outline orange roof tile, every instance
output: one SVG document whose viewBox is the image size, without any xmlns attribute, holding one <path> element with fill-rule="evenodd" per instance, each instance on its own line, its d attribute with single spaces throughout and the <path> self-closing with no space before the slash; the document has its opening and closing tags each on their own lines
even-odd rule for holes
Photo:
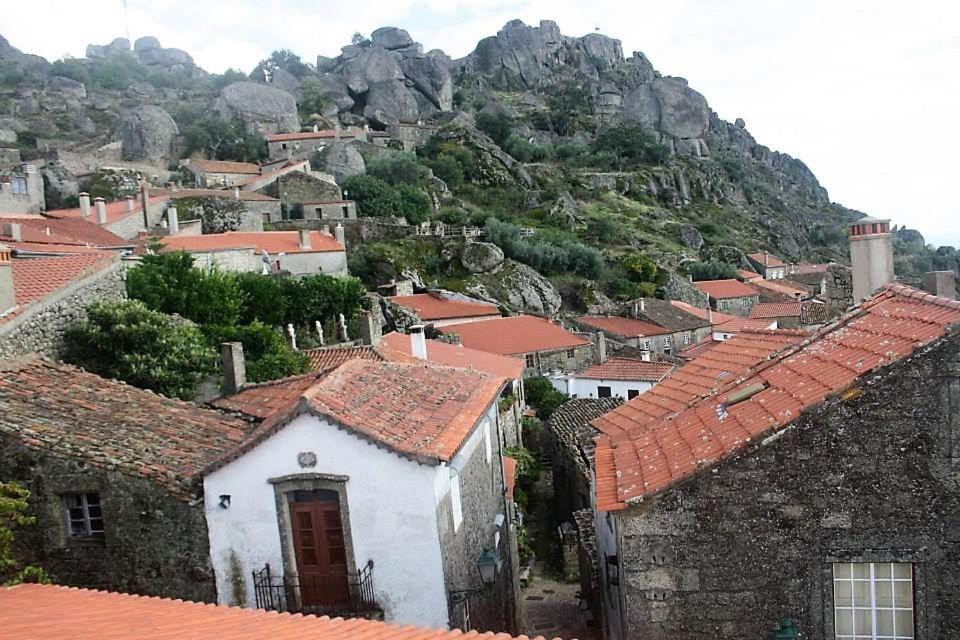
<svg viewBox="0 0 960 640">
<path fill-rule="evenodd" d="M 15 258 L 12 262 L 12 271 L 16 304 L 15 309 L 0 318 L 0 323 L 8 321 L 17 315 L 21 315 L 33 304 L 74 282 L 115 265 L 120 261 L 117 253 L 101 252 L 41 258 Z"/>
<path fill-rule="evenodd" d="M 750 313 L 749 318 L 754 319 L 759 319 L 787 317 L 800 317 L 803 303 L 799 302 L 780 302 L 778 303 L 759 303 L 753 306 Z"/>
<path fill-rule="evenodd" d="M 332 346 L 309 349 L 302 352 L 308 358 L 310 370 L 317 372 L 329 371 L 350 360 L 357 359 L 376 361 L 392 361 L 373 346 L 352 346 L 346 347 Z"/>
<path fill-rule="evenodd" d="M 127 212 L 125 199 L 119 200 L 105 204 L 107 223 L 108 225 L 134 215 L 142 217 L 143 213 L 141 207 L 139 198 L 134 199 L 134 212 Z M 47 211 L 46 216 L 61 218 L 75 218 L 84 219 L 80 208 L 66 209 Z M 164 202 L 167 198 L 163 196 L 155 197 L 151 195 L 148 199 L 148 206 L 152 206 L 159 203 Z M 96 224 L 96 213 L 95 204 L 91 198 L 90 214 L 86 219 Z"/>
<path fill-rule="evenodd" d="M 753 271 L 741 269 L 737 269 L 737 274 L 738 278 L 748 282 L 755 280 L 761 279 L 764 277 L 759 274 Z"/>
<path fill-rule="evenodd" d="M 735 279 L 727 279 L 723 280 L 719 280 L 697 281 L 693 283 L 699 290 L 715 299 L 723 299 L 754 296 L 758 295 L 758 292 L 747 285 Z"/>
<path fill-rule="evenodd" d="M 330 236 L 319 231 L 310 231 L 311 248 L 307 249 L 301 248 L 299 242 L 299 233 L 295 231 L 280 231 L 246 232 L 232 231 L 223 233 L 192 236 L 184 235 L 163 237 L 161 241 L 164 246 L 163 251 L 179 251 L 196 252 L 252 248 L 257 252 L 266 251 L 271 254 L 286 253 L 341 252 L 345 251 L 345 247 Z"/>
<path fill-rule="evenodd" d="M 577 378 L 615 380 L 659 382 L 674 369 L 674 365 L 666 362 L 653 362 L 624 358 L 612 357 L 605 363 L 594 365 L 576 374 Z"/>
<path fill-rule="evenodd" d="M 811 339 L 784 349 L 766 362 L 749 368 L 744 374 L 728 377 L 725 383 L 676 412 L 640 422 L 628 421 L 626 430 L 618 412 L 651 395 L 696 362 L 685 367 L 647 393 L 593 423 L 606 434 L 597 439 L 597 497 L 599 510 L 622 509 L 734 454 L 752 440 L 787 426 L 810 408 L 822 403 L 827 397 L 841 392 L 865 375 L 903 359 L 960 326 L 960 302 L 944 299 L 901 285 L 890 285 L 818 332 Z M 728 403 L 732 392 L 757 385 L 763 390 L 740 402 Z M 702 356 L 711 358 L 723 345 Z M 724 344 L 735 344 L 741 335 Z"/>
<path fill-rule="evenodd" d="M 498 307 L 490 303 L 478 301 L 468 301 L 445 297 L 439 294 L 422 293 L 406 296 L 394 296 L 386 298 L 392 303 L 414 310 L 421 319 L 425 321 L 500 315 Z"/>
<path fill-rule="evenodd" d="M 677 353 L 677 357 L 678 357 L 686 361 L 692 360 L 704 354 L 718 345 L 723 341 L 708 339 L 699 343 L 688 346 Z"/>
<path fill-rule="evenodd" d="M 713 326 L 735 319 L 736 316 L 714 311 L 709 311 L 706 309 L 702 309 L 681 301 L 672 300 L 671 304 L 685 311 L 703 319 L 711 318 Z"/>
<path fill-rule="evenodd" d="M 440 329 L 444 333 L 451 333 L 459 335 L 464 346 L 475 349 L 503 355 L 514 355 L 571 348 L 590 344 L 590 342 L 571 333 L 547 320 L 534 316 L 515 316 L 460 324 Z"/>
<path fill-rule="evenodd" d="M 188 167 L 192 167 L 204 173 L 225 173 L 244 174 L 249 175 L 251 174 L 260 175 L 260 166 L 252 163 L 240 162 L 200 159 L 190 159 L 187 164 Z"/>
<path fill-rule="evenodd" d="M 753 318 L 735 318 L 714 326 L 714 331 L 725 333 L 736 333 L 747 330 L 761 331 L 776 328 L 776 318 L 770 318 L 763 319 Z"/>
<path fill-rule="evenodd" d="M 20 225 L 22 242 L 102 247 L 124 245 L 126 241 L 88 219 L 58 218 L 37 215 L 31 216 L 10 216 L 0 213 L 0 223 L 15 223 Z M 11 236 L 0 235 L 3 242 L 9 244 L 13 241 Z M 0 234 L 2 234 L 2 226 L 0 226 Z"/>
<path fill-rule="evenodd" d="M 759 264 L 771 267 L 780 267 L 785 266 L 784 262 L 773 254 L 761 252 L 748 254 L 748 257 Z"/>
<path fill-rule="evenodd" d="M 522 378 L 524 366 L 523 360 L 518 357 L 504 356 L 457 345 L 450 344 L 439 340 L 427 340 L 427 361 L 436 364 L 459 368 L 472 369 L 492 375 L 514 380 Z M 383 336 L 384 344 L 395 351 L 407 354 L 412 354 L 411 340 L 409 335 L 393 332 Z"/>
<path fill-rule="evenodd" d="M 625 317 L 613 316 L 583 316 L 576 318 L 577 322 L 602 331 L 627 338 L 642 337 L 670 334 L 670 330 L 652 323 Z"/>
<path fill-rule="evenodd" d="M 754 287 L 756 292 L 762 296 L 780 298 L 791 300 L 795 300 L 799 297 L 805 297 L 809 294 L 807 290 L 792 286 L 776 280 L 759 280 L 750 282 L 750 286 Z"/>
<path fill-rule="evenodd" d="M 234 394 L 219 397 L 210 402 L 211 406 L 223 410 L 241 413 L 254 418 L 266 419 L 277 413 L 287 409 L 311 386 L 328 373 L 328 369 L 256 384 L 248 384 L 240 391 Z"/>
<path fill-rule="evenodd" d="M 31 640 L 64 637 L 80 640 L 186 640 L 194 639 L 229 640 L 448 640 L 469 638 L 510 639 L 507 634 L 482 633 L 424 628 L 363 619 L 344 619 L 285 613 L 91 590 L 52 585 L 22 584 L 10 587 L 0 587 L 0 624 L 4 637 Z M 525 635 L 517 640 L 527 640 Z"/>
</svg>

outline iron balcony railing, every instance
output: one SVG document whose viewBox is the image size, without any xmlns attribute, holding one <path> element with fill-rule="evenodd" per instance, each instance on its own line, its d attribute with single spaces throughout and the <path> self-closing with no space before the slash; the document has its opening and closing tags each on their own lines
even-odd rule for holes
<svg viewBox="0 0 960 640">
<path fill-rule="evenodd" d="M 373 579 L 373 561 L 371 560 L 354 574 L 324 575 L 312 575 L 274 574 L 268 564 L 261 570 L 253 571 L 253 583 L 257 609 L 346 617 L 374 617 L 379 610 L 374 594 Z"/>
</svg>

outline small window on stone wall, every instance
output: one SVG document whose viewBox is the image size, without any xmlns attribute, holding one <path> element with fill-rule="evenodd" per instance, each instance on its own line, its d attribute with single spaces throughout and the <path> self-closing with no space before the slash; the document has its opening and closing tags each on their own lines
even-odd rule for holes
<svg viewBox="0 0 960 640">
<path fill-rule="evenodd" d="M 534 354 L 525 354 L 525 365 L 527 368 L 531 368 L 535 367 L 535 359 Z"/>
<path fill-rule="evenodd" d="M 573 349 L 568 349 L 567 352 L 567 358 L 574 358 L 575 356 L 575 350 Z"/>
<path fill-rule="evenodd" d="M 833 564 L 835 634 L 836 640 L 912 640 L 914 636 L 912 565 L 908 563 L 837 563 Z"/>
<path fill-rule="evenodd" d="M 68 494 L 63 497 L 67 526 L 67 531 L 70 538 L 102 538 L 104 534 L 104 524 L 99 493 L 78 493 L 76 494 Z"/>
</svg>

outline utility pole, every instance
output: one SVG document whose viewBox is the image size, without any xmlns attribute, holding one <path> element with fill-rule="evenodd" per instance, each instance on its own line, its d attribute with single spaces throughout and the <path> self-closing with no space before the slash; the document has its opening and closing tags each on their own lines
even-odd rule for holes
<svg viewBox="0 0 960 640">
<path fill-rule="evenodd" d="M 132 47 L 132 43 L 130 40 L 130 34 L 128 14 L 128 7 L 127 0 L 122 0 L 124 11 L 124 17 L 126 34 L 126 38 L 128 42 Z"/>
</svg>

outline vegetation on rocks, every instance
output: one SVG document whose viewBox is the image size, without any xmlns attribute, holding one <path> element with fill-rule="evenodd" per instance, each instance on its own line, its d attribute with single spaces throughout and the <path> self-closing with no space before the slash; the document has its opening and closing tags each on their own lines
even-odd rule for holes
<svg viewBox="0 0 960 640">
<path fill-rule="evenodd" d="M 40 567 L 20 562 L 14 555 L 15 532 L 21 528 L 34 525 L 36 521 L 35 517 L 29 515 L 29 501 L 30 493 L 28 489 L 14 482 L 0 481 L 0 586 L 7 586 L 25 582 L 49 582 L 49 577 Z"/>
</svg>

